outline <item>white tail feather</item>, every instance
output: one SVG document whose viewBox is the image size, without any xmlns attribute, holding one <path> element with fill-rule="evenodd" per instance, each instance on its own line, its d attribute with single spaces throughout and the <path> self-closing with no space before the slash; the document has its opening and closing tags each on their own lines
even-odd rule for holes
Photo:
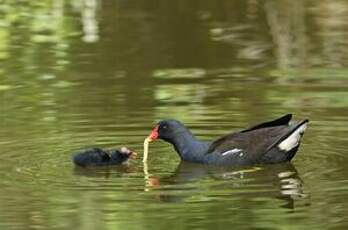
<svg viewBox="0 0 348 230">
<path fill-rule="evenodd" d="M 299 127 L 289 136 L 278 145 L 279 149 L 285 151 L 289 151 L 299 145 L 302 135 L 306 129 L 307 127 L 307 122 Z"/>
</svg>

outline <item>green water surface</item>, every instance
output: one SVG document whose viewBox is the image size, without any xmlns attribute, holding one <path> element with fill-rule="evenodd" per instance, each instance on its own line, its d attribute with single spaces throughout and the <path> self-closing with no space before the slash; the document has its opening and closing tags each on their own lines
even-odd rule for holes
<svg viewBox="0 0 348 230">
<path fill-rule="evenodd" d="M 162 0 L 113 1 L 101 0 L 80 0 L 10 1 L 2 0 L 0 7 L 0 229 L 268 229 L 347 229 L 348 223 L 348 41 L 348 1 L 282 0 L 218 0 L 214 1 Z M 210 140 L 232 131 L 236 131 L 262 121 L 276 118 L 287 113 L 293 113 L 297 119 L 311 119 L 299 151 L 292 163 L 242 168 L 218 168 L 182 163 L 171 146 L 165 142 L 151 143 L 150 156 L 145 174 L 141 158 L 121 167 L 93 169 L 75 168 L 70 160 L 73 152 L 94 146 L 105 148 L 127 146 L 142 155 L 142 143 L 158 120 L 172 117 L 182 121 L 201 139 Z"/>
</svg>

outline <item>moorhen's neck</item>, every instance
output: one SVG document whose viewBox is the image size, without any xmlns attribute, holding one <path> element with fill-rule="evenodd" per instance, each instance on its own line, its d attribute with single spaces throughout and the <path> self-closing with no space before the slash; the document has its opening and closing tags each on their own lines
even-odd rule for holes
<svg viewBox="0 0 348 230">
<path fill-rule="evenodd" d="M 209 143 L 197 140 L 193 135 L 194 134 L 190 133 L 187 129 L 187 131 L 178 133 L 170 140 L 166 140 L 172 144 L 182 160 L 186 161 L 195 162 L 203 162 L 203 158 L 209 147 Z"/>
</svg>

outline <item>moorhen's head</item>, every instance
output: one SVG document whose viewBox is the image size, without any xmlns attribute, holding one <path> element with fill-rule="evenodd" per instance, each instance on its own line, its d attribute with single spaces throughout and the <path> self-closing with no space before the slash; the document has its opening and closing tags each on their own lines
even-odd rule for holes
<svg viewBox="0 0 348 230">
<path fill-rule="evenodd" d="M 131 150 L 125 147 L 123 147 L 119 150 L 114 150 L 116 151 L 112 152 L 111 157 L 113 160 L 120 160 L 118 161 L 123 162 L 129 159 L 129 158 L 134 159 L 136 158 L 137 154 Z"/>
<path fill-rule="evenodd" d="M 154 141 L 158 139 L 160 139 L 164 140 L 168 142 L 173 142 L 177 137 L 182 135 L 185 133 L 189 133 L 189 130 L 180 122 L 176 120 L 172 119 L 168 120 L 163 120 L 158 123 L 152 131 L 148 138 L 151 140 L 149 141 Z"/>
</svg>

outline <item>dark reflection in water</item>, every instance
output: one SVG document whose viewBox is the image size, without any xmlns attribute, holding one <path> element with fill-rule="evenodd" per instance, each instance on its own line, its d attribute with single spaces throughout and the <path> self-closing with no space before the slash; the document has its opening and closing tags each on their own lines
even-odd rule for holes
<svg viewBox="0 0 348 230">
<path fill-rule="evenodd" d="M 297 198 L 305 198 L 306 196 L 303 190 L 303 182 L 299 176 L 297 171 L 294 166 L 290 163 L 265 166 L 257 166 L 250 168 L 242 168 L 238 169 L 234 168 L 220 168 L 182 162 L 179 165 L 174 174 L 166 178 L 161 178 L 155 187 L 158 189 L 160 183 L 163 187 L 176 185 L 177 186 L 202 180 L 213 179 L 216 183 L 211 186 L 210 190 L 215 190 L 224 191 L 220 194 L 209 194 L 208 197 L 213 200 L 221 198 L 230 199 L 237 195 L 241 195 L 246 192 L 247 192 L 248 196 L 261 197 L 272 197 L 282 199 L 288 202 L 282 207 L 290 208 L 294 208 L 294 201 L 292 197 Z M 184 196 L 176 195 L 167 195 L 164 191 L 164 195 L 160 197 L 165 201 L 176 202 L 184 200 Z M 258 188 L 257 192 L 253 194 L 252 189 L 253 187 Z M 194 188 L 191 196 L 196 192 Z M 250 191 L 244 191 L 249 188 Z M 165 187 L 163 190 L 166 191 Z"/>
<path fill-rule="evenodd" d="M 347 164 L 348 100 L 348 70 L 348 5 L 346 1 L 282 0 L 250 1 L 168 1 L 142 0 L 138 1 L 64 0 L 36 1 L 23 0 L 19 3 L 7 1 L 0 4 L 0 172 L 0 229 L 110 229 L 163 229 L 173 225 L 178 229 L 196 228 L 281 229 L 285 228 L 332 229 L 346 229 L 348 208 Z M 208 140 L 281 115 L 293 112 L 298 119 L 309 118 L 311 122 L 300 150 L 291 164 L 286 164 L 245 168 L 216 168 L 182 163 L 169 145 L 160 142 L 150 145 L 150 159 L 146 171 L 140 160 L 121 167 L 94 169 L 75 168 L 70 161 L 72 152 L 93 146 L 108 148 L 127 146 L 141 153 L 144 138 L 158 120 L 171 117 L 181 120 L 190 127 L 199 138 Z"/>
<path fill-rule="evenodd" d="M 129 165 L 122 165 L 118 166 L 114 166 L 98 167 L 83 167 L 75 166 L 73 171 L 74 175 L 78 176 L 93 177 L 109 178 L 112 177 L 122 177 L 122 175 L 124 175 L 128 173 L 131 173 L 135 171 L 134 167 L 133 167 Z"/>
</svg>

